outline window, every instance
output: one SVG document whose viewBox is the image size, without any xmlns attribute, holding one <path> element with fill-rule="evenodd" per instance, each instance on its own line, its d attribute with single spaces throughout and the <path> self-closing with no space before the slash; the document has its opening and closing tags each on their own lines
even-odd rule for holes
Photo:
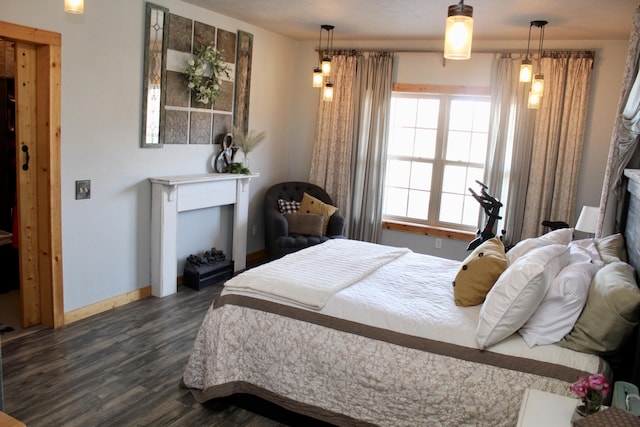
<svg viewBox="0 0 640 427">
<path fill-rule="evenodd" d="M 469 193 L 468 188 L 479 188 L 474 180 L 483 181 L 488 137 L 490 103 L 489 96 L 472 96 L 441 94 L 418 94 L 394 92 L 392 96 L 384 202 L 384 218 L 464 230 L 473 230 L 477 228 L 480 210 L 479 204 Z"/>
</svg>

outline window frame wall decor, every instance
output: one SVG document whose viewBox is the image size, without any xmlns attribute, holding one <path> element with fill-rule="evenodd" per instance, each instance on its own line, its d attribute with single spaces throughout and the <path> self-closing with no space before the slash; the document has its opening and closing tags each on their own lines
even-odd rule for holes
<svg viewBox="0 0 640 427">
<path fill-rule="evenodd" d="M 414 127 L 394 126 L 394 117 L 390 120 L 385 183 L 384 193 L 383 221 L 400 221 L 404 223 L 466 231 L 475 231 L 480 215 L 480 208 L 467 189 L 476 186 L 475 179 L 483 179 L 486 167 L 486 152 L 488 148 L 488 135 L 490 100 L 489 94 L 475 93 L 412 93 L 394 90 L 392 97 L 392 105 L 400 99 L 414 99 L 418 101 L 435 101 L 440 105 L 436 122 L 421 130 L 432 134 L 434 140 L 433 155 L 421 155 L 415 151 L 416 147 L 412 144 L 412 153 L 397 153 L 396 145 L 401 134 L 393 133 L 403 129 L 412 134 L 421 127 L 416 120 Z M 460 100 L 486 103 L 487 118 L 484 132 L 479 132 L 477 128 L 469 130 L 470 144 L 473 140 L 472 134 L 484 134 L 486 143 L 484 152 L 466 160 L 456 159 L 447 156 L 447 148 L 449 144 L 449 133 L 458 131 L 450 129 L 451 103 Z M 448 195 L 445 168 L 458 167 L 480 169 L 480 172 L 471 177 L 467 176 L 464 183 L 449 196 L 461 198 L 463 212 L 472 212 L 473 218 L 464 222 L 464 215 L 461 211 L 460 221 L 447 220 L 443 219 L 443 196 Z M 394 162 L 409 162 L 407 187 L 391 185 L 393 181 Z M 414 215 L 409 212 L 409 193 L 428 195 L 428 201 L 421 215 Z M 431 178 L 429 183 L 414 182 L 416 177 L 412 176 L 412 165 L 431 167 Z M 394 212 L 398 203 L 389 196 L 394 188 L 400 191 L 404 188 L 407 194 L 405 213 Z"/>
<path fill-rule="evenodd" d="M 141 131 L 141 148 L 161 148 L 164 143 L 165 105 L 166 83 L 166 63 L 167 57 L 166 53 L 169 24 L 169 9 L 147 1 L 145 8 L 145 35 L 143 81 L 143 89 Z"/>
<path fill-rule="evenodd" d="M 236 50 L 237 38 L 236 33 L 192 19 L 173 14 L 171 14 L 171 26 L 169 32 L 167 54 L 167 90 L 165 104 L 165 144 L 201 145 L 220 144 L 224 138 L 233 128 L 233 120 L 235 85 Z M 224 63 L 229 71 L 229 76 L 220 73 L 221 88 L 219 96 L 205 104 L 198 102 L 188 86 L 188 80 L 184 73 L 189 61 L 194 58 L 193 54 L 203 45 L 210 45 L 224 53 Z"/>
</svg>

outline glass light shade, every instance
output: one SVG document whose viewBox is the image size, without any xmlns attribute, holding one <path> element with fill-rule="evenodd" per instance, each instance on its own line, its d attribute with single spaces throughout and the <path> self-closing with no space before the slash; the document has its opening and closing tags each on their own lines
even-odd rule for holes
<svg viewBox="0 0 640 427">
<path fill-rule="evenodd" d="M 473 7 L 461 4 L 449 6 L 448 15 L 446 22 L 444 53 L 444 57 L 448 59 L 464 60 L 470 58 L 471 53 L 473 26 L 473 19 L 472 17 Z"/>
<path fill-rule="evenodd" d="M 326 76 L 330 75 L 331 71 L 331 59 L 328 57 L 323 57 L 321 65 L 322 73 L 322 74 Z"/>
<path fill-rule="evenodd" d="M 532 61 L 529 59 L 523 59 L 520 68 L 519 82 L 530 82 L 532 78 L 533 72 L 533 68 Z"/>
<path fill-rule="evenodd" d="M 84 0 L 65 0 L 64 3 L 64 11 L 68 13 L 77 14 L 83 14 L 84 12 Z"/>
<path fill-rule="evenodd" d="M 531 91 L 536 94 L 540 96 L 542 96 L 544 91 L 544 75 L 542 74 L 536 74 L 533 79 Z"/>
<path fill-rule="evenodd" d="M 333 85 L 332 83 L 327 83 L 324 88 L 323 93 L 323 101 L 332 101 L 333 99 L 334 90 Z"/>
<path fill-rule="evenodd" d="M 533 109 L 539 109 L 540 104 L 541 100 L 541 96 L 531 91 L 530 93 L 529 91 L 528 102 L 528 108 Z"/>
<path fill-rule="evenodd" d="M 318 88 L 322 87 L 323 83 L 323 76 L 322 71 L 319 67 L 315 67 L 313 73 L 313 86 L 314 88 Z"/>
</svg>

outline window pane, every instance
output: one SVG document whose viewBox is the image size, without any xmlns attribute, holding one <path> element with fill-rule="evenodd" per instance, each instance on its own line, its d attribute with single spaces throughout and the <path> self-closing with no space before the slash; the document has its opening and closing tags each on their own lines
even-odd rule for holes
<svg viewBox="0 0 640 427">
<path fill-rule="evenodd" d="M 407 214 L 408 217 L 425 220 L 427 221 L 428 215 L 430 192 L 426 191 L 409 190 L 409 200 Z"/>
<path fill-rule="evenodd" d="M 415 129 L 406 127 L 393 127 L 392 130 L 391 137 L 388 143 L 388 151 L 390 155 L 403 156 L 411 156 L 413 152 Z"/>
<path fill-rule="evenodd" d="M 432 163 L 412 162 L 411 175 L 410 187 L 413 189 L 423 190 L 427 190 L 427 191 L 431 189 L 432 169 Z"/>
<path fill-rule="evenodd" d="M 443 193 L 441 196 L 441 202 L 439 218 L 440 221 L 452 223 L 461 223 L 464 196 L 460 195 L 447 193 Z"/>
<path fill-rule="evenodd" d="M 437 131 L 429 129 L 421 129 L 416 129 L 415 140 L 414 156 L 427 159 L 433 159 L 435 156 L 436 143 Z"/>
<path fill-rule="evenodd" d="M 448 165 L 444 167 L 443 181 L 442 188 L 443 192 L 463 194 L 467 192 L 467 168 L 463 166 L 454 166 Z"/>
<path fill-rule="evenodd" d="M 476 101 L 475 104 L 475 109 L 473 123 L 473 132 L 488 132 L 489 128 L 490 106 L 490 102 L 486 101 Z"/>
<path fill-rule="evenodd" d="M 466 225 L 473 226 L 478 226 L 478 220 L 481 208 L 480 204 L 471 196 L 464 196 L 464 203 L 462 223 Z"/>
<path fill-rule="evenodd" d="M 437 129 L 438 125 L 439 107 L 440 101 L 437 99 L 420 99 L 418 105 L 416 127 L 426 128 Z"/>
<path fill-rule="evenodd" d="M 466 188 L 465 193 L 468 192 L 468 188 L 474 189 L 477 193 L 480 189 L 478 185 L 475 181 L 483 182 L 484 178 L 484 168 L 467 168 L 467 182 L 465 188 Z"/>
<path fill-rule="evenodd" d="M 488 133 L 473 133 L 472 136 L 471 147 L 469 161 L 475 163 L 480 163 L 484 164 L 486 159 Z"/>
<path fill-rule="evenodd" d="M 453 131 L 449 131 L 448 135 L 446 156 L 446 160 L 453 161 L 461 161 L 466 162 L 469 160 L 470 144 L 471 134 L 467 132 Z"/>
<path fill-rule="evenodd" d="M 414 98 L 397 98 L 397 102 L 395 103 L 395 107 L 393 112 L 394 122 L 395 126 L 409 126 L 414 127 L 416 122 L 418 100 Z"/>
<path fill-rule="evenodd" d="M 461 130 L 470 131 L 472 128 L 474 113 L 474 107 L 475 101 L 465 100 L 452 100 L 451 102 L 449 122 L 449 129 L 454 130 Z"/>
<path fill-rule="evenodd" d="M 407 187 L 409 186 L 409 181 L 411 162 L 409 161 L 393 160 L 389 160 L 386 173 L 386 186 Z"/>
<path fill-rule="evenodd" d="M 385 203 L 384 214 L 398 216 L 406 216 L 408 194 L 408 190 L 400 188 L 390 187 L 386 187 L 385 198 Z"/>
</svg>

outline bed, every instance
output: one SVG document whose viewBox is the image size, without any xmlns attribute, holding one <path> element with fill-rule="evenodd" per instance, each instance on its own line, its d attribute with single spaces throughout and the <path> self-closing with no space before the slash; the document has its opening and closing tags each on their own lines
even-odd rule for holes
<svg viewBox="0 0 640 427">
<path fill-rule="evenodd" d="M 578 376 L 601 372 L 612 379 L 614 374 L 608 361 L 609 350 L 588 352 L 575 350 L 576 343 L 529 345 L 518 329 L 527 329 L 509 316 L 520 310 L 519 317 L 531 318 L 550 286 L 539 296 L 526 295 L 522 289 L 534 289 L 531 280 L 506 273 L 531 253 L 545 252 L 547 260 L 535 275 L 538 284 L 553 281 L 570 262 L 572 242 L 558 242 L 553 237 L 548 241 L 533 239 L 527 243 L 536 247 L 520 248 L 522 259 L 516 259 L 517 249 L 489 292 L 485 304 L 462 306 L 456 304 L 458 280 L 465 264 L 471 266 L 470 257 L 464 263 L 418 254 L 405 249 L 339 239 L 308 248 L 243 273 L 225 283 L 225 287 L 208 312 L 199 331 L 182 381 L 200 402 L 238 393 L 252 394 L 293 411 L 338 425 L 516 425 L 523 393 L 528 387 L 571 397 L 568 387 Z M 508 284 L 505 290 L 497 284 L 526 281 L 515 301 Z M 640 303 L 640 292 L 633 281 L 633 289 L 625 288 Z M 619 340 L 627 343 L 635 331 L 632 326 Z M 577 312 L 573 334 L 588 306 Z M 609 260 L 613 265 L 626 264 L 622 259 Z M 487 248 L 479 258 L 489 258 Z M 618 247 L 608 254 L 614 258 Z M 589 241 L 577 245 L 586 248 Z M 470 267 L 467 273 L 478 274 Z M 610 330 L 600 331 L 608 337 Z M 566 231 L 558 240 L 566 239 Z"/>
</svg>

